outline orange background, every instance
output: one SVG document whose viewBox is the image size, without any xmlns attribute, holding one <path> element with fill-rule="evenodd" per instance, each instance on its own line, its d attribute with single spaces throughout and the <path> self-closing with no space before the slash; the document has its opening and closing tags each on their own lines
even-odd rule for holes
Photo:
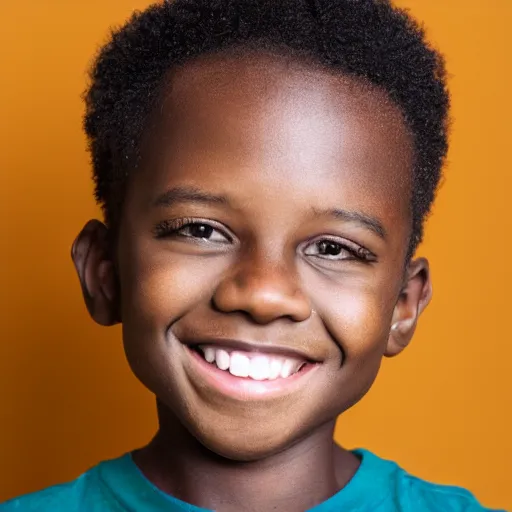
<svg viewBox="0 0 512 512">
<path fill-rule="evenodd" d="M 122 22 L 134 9 L 146 7 L 147 0 L 25 0 L 21 2 L 1 2 L 0 59 L 0 309 L 2 332 L 0 340 L 0 500 L 72 478 L 101 459 L 115 456 L 147 441 L 156 427 L 153 400 L 130 373 L 122 351 L 119 328 L 104 329 L 95 325 L 87 316 L 69 256 L 71 242 L 84 221 L 99 214 L 92 198 L 90 171 L 81 125 L 82 105 L 80 96 L 85 86 L 85 71 L 98 45 L 105 40 L 108 25 Z M 431 259 L 436 297 L 425 314 L 412 346 L 396 360 L 385 361 L 380 377 L 368 397 L 340 420 L 336 437 L 348 446 L 364 446 L 394 460 L 425 479 L 461 485 L 473 491 L 485 505 L 512 509 L 512 338 L 510 334 L 512 273 L 509 260 L 512 249 L 510 126 L 512 0 L 399 0 L 426 23 L 430 37 L 445 53 L 452 78 L 454 128 L 446 177 L 421 252 Z"/>
</svg>

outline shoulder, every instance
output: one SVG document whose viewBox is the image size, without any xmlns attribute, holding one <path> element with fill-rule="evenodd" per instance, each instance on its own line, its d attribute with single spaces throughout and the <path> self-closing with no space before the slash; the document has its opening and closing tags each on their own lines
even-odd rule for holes
<svg viewBox="0 0 512 512">
<path fill-rule="evenodd" d="M 358 450 L 360 456 L 373 466 L 376 471 L 382 475 L 386 475 L 387 484 L 386 497 L 382 503 L 384 510 L 399 510 L 405 512 L 492 512 L 492 509 L 486 508 L 481 504 L 471 492 L 461 487 L 435 484 L 421 479 L 407 472 L 394 462 L 383 459 L 365 450 Z M 391 508 L 385 506 L 386 502 L 396 504 Z M 504 510 L 493 512 L 505 512 Z"/>
<path fill-rule="evenodd" d="M 55 510 L 62 510 L 64 505 L 69 512 L 74 512 L 78 510 L 75 505 L 79 503 L 79 497 L 83 494 L 83 490 L 85 485 L 84 476 L 78 477 L 78 479 L 68 483 L 58 485 L 36 492 L 15 498 L 0 505 L 0 512 L 9 512 L 20 511 L 27 512 L 38 511 L 43 512 Z"/>
<path fill-rule="evenodd" d="M 434 512 L 491 512 L 491 509 L 484 507 L 471 492 L 463 488 L 454 486 L 435 484 L 421 479 L 402 471 L 401 486 L 404 492 L 408 497 L 409 502 L 417 504 L 419 509 Z"/>
<path fill-rule="evenodd" d="M 0 504 L 0 512 L 53 512 L 61 510 L 68 512 L 81 512 L 87 510 L 93 512 L 95 508 L 88 508 L 92 497 L 98 493 L 99 480 L 98 477 L 98 469 L 101 464 L 92 468 L 72 481 L 47 488 L 43 490 L 21 496 Z"/>
</svg>

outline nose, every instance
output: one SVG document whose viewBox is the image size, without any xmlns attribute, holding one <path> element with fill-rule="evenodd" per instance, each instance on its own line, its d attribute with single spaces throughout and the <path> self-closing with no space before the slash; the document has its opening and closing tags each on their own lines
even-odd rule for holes
<svg viewBox="0 0 512 512">
<path fill-rule="evenodd" d="M 280 318 L 287 318 L 297 322 L 305 321 L 311 316 L 312 310 L 310 302 L 299 286 L 299 280 L 295 266 L 291 264 L 287 265 L 281 261 L 274 262 L 261 255 L 246 260 L 238 265 L 230 275 L 224 278 L 217 287 L 213 296 L 213 304 L 216 309 L 225 313 L 242 312 L 250 316 L 257 323 L 264 325 Z"/>
</svg>

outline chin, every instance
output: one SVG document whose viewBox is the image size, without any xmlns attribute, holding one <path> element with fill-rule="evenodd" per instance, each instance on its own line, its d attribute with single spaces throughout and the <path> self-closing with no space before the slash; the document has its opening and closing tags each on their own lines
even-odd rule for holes
<svg viewBox="0 0 512 512">
<path fill-rule="evenodd" d="M 195 437 L 203 447 L 221 458 L 238 462 L 250 462 L 261 461 L 281 453 L 297 445 L 307 437 L 316 437 L 315 433 L 323 436 L 322 431 L 328 436 L 332 438 L 336 417 L 324 417 L 322 422 L 320 415 L 313 417 L 307 415 L 300 419 L 288 417 L 288 418 L 282 416 L 273 421 L 260 421 L 256 418 L 243 420 L 231 418 L 230 422 L 212 421 L 192 422 L 188 424 L 183 424 L 187 431 Z"/>
<path fill-rule="evenodd" d="M 198 441 L 208 450 L 218 456 L 231 461 L 238 462 L 253 462 L 266 459 L 282 451 L 287 448 L 288 443 L 278 444 L 271 444 L 266 440 L 258 443 L 253 440 L 246 437 L 237 436 L 233 439 L 221 438 L 214 438 L 210 435 L 208 439 L 202 439 L 198 438 Z"/>
</svg>

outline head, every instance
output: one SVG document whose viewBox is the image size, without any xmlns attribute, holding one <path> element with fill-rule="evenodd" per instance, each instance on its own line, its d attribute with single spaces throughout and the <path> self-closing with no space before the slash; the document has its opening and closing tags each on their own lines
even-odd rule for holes
<svg viewBox="0 0 512 512">
<path fill-rule="evenodd" d="M 383 357 L 397 355 L 407 346 L 432 292 L 427 260 L 413 257 L 434 197 L 446 153 L 448 99 L 442 58 L 427 44 L 417 24 L 385 0 L 208 0 L 180 0 L 158 4 L 137 15 L 115 33 L 96 59 L 86 100 L 85 127 L 91 149 L 97 198 L 105 213 L 105 222 L 90 221 L 78 236 L 72 251 L 90 313 L 100 325 L 122 324 L 126 356 L 136 376 L 204 446 L 223 457 L 239 460 L 256 460 L 280 451 L 328 424 L 362 397 L 373 384 Z M 301 369 L 278 391 L 257 396 L 228 393 L 214 385 L 203 358 L 205 347 L 281 357 L 299 361 Z"/>
</svg>

